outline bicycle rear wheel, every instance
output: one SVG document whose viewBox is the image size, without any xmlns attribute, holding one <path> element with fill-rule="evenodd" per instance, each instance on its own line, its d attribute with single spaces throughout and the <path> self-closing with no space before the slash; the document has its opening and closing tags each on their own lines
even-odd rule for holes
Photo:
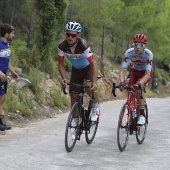
<svg viewBox="0 0 170 170">
<path fill-rule="evenodd" d="M 146 103 L 145 106 L 145 113 L 146 123 L 142 126 L 137 126 L 136 137 L 136 141 L 137 139 L 138 144 L 142 144 L 145 139 L 147 130 L 148 122 L 148 108 Z"/>
<path fill-rule="evenodd" d="M 121 109 L 118 121 L 117 130 L 117 141 L 118 147 L 120 151 L 124 151 L 127 145 L 129 133 L 128 122 L 128 113 L 129 107 L 127 103 L 125 103 Z"/>
<path fill-rule="evenodd" d="M 79 134 L 79 129 L 80 129 L 78 124 L 79 120 L 76 121 L 78 122 L 74 122 L 72 121 L 75 114 L 75 112 L 79 112 L 78 103 L 76 102 L 72 107 L 69 114 L 66 125 L 65 136 L 65 148 L 67 152 L 71 152 L 73 149 L 76 143 L 78 134 Z"/>
<path fill-rule="evenodd" d="M 89 114 L 88 121 L 88 127 L 85 132 L 86 143 L 87 142 L 89 144 L 91 144 L 95 137 L 98 127 L 99 120 L 100 114 L 100 109 L 99 111 L 99 115 L 97 121 L 94 121 L 96 122 L 91 121 L 91 116 L 90 118 L 91 113 Z M 92 110 L 91 111 L 92 113 Z"/>
</svg>

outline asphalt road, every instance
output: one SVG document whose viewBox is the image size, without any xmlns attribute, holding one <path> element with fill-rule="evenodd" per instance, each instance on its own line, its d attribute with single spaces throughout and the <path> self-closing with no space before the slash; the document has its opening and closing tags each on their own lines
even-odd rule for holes
<svg viewBox="0 0 170 170">
<path fill-rule="evenodd" d="M 84 135 L 82 136 L 80 141 L 77 141 L 76 145 L 72 152 L 67 153 L 64 146 L 64 140 L 65 126 L 68 114 L 68 113 L 61 114 L 54 118 L 48 119 L 37 123 L 31 124 L 24 128 L 14 128 L 10 131 L 7 131 L 5 135 L 0 135 L 0 170 L 166 170 L 170 169 L 170 98 L 159 99 L 160 98 L 147 99 L 149 111 L 149 120 L 148 131 L 144 143 L 140 145 L 136 142 L 135 135 L 131 135 L 126 149 L 124 152 L 120 152 L 117 146 L 117 140 L 116 136 L 118 115 L 121 107 L 125 100 L 117 100 L 106 102 L 101 104 L 101 113 L 100 122 L 96 137 L 92 144 L 88 145 L 85 141 Z"/>
</svg>

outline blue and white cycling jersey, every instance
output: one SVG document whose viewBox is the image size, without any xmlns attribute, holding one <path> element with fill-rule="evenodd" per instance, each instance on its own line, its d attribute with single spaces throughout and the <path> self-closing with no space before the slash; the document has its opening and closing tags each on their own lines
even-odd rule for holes
<svg viewBox="0 0 170 170">
<path fill-rule="evenodd" d="M 68 44 L 66 40 L 67 39 L 63 40 L 60 44 L 59 42 L 58 49 L 58 58 L 59 60 L 63 60 L 65 55 L 66 55 L 69 60 L 74 68 L 78 69 L 82 69 L 89 65 L 90 64 L 89 60 L 90 62 L 94 57 L 92 52 L 91 51 L 89 46 L 85 40 L 81 38 L 77 38 L 77 44 L 75 49 L 75 53 L 74 54 L 72 53 Z"/>
<path fill-rule="evenodd" d="M 131 48 L 126 51 L 122 65 L 122 69 L 123 68 L 127 69 L 130 62 L 131 63 L 132 63 L 134 69 L 139 71 L 143 71 L 147 70 L 150 71 L 152 70 L 152 66 L 153 54 L 151 51 L 145 48 L 141 56 L 139 57 L 137 57 L 135 52 L 134 48 Z"/>
<path fill-rule="evenodd" d="M 1 38 L 0 41 L 0 71 L 7 72 L 10 58 L 11 51 L 10 48 L 9 43 L 5 43 Z"/>
</svg>

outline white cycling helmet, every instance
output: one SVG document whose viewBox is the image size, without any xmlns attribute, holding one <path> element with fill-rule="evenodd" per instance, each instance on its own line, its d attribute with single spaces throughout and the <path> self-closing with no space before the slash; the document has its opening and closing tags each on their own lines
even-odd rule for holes
<svg viewBox="0 0 170 170">
<path fill-rule="evenodd" d="M 70 21 L 72 22 L 68 22 L 66 25 L 65 29 L 71 31 L 75 31 L 79 33 L 80 33 L 82 28 L 80 24 L 74 21 Z"/>
</svg>

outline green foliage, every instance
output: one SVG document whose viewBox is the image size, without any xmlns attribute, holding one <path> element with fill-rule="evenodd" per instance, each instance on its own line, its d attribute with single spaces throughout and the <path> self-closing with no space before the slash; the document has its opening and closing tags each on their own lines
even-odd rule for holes
<svg viewBox="0 0 170 170">
<path fill-rule="evenodd" d="M 26 42 L 27 41 L 18 39 L 14 41 L 13 41 L 11 45 L 12 53 L 12 65 L 14 65 L 21 68 L 26 72 L 28 72 L 30 67 L 40 68 L 42 64 L 39 50 L 38 49 L 35 45 L 33 48 L 34 49 L 28 49 L 26 46 Z"/>
<path fill-rule="evenodd" d="M 16 113 L 17 115 L 16 110 L 19 110 L 22 114 L 23 116 L 32 114 L 34 112 L 32 111 L 33 107 L 32 100 L 27 96 L 26 89 L 17 89 L 17 85 L 15 83 L 11 83 L 8 87 L 8 91 L 7 94 L 3 107 L 5 111 L 5 113 L 14 113 L 12 114 L 8 114 L 11 116 L 15 115 L 13 114 Z"/>
<path fill-rule="evenodd" d="M 26 42 L 23 40 L 17 39 L 11 43 L 11 49 L 12 53 L 11 57 L 12 55 L 11 62 L 12 60 L 12 65 L 17 65 L 18 67 L 22 67 L 24 68 L 28 66 L 26 66 L 27 64 L 26 65 L 27 57 L 27 53 Z"/>
<path fill-rule="evenodd" d="M 13 92 L 13 88 L 16 88 L 15 84 L 14 86 L 8 86 L 8 89 L 6 98 L 4 103 L 3 106 L 5 113 L 14 112 L 17 110 L 17 106 L 18 100 L 17 94 L 14 94 Z"/>
<path fill-rule="evenodd" d="M 51 102 L 51 106 L 56 106 L 62 108 L 64 108 L 64 106 L 67 106 L 69 102 L 69 98 L 68 100 L 67 96 L 64 95 L 62 91 L 57 88 L 55 89 L 55 93 L 53 97 L 52 98 Z"/>
<path fill-rule="evenodd" d="M 160 69 L 157 68 L 155 72 L 155 77 L 159 79 L 157 80 L 162 80 L 162 84 L 165 85 L 166 85 L 169 80 L 169 76 L 167 74 L 164 70 Z"/>
<path fill-rule="evenodd" d="M 33 68 L 32 69 L 30 68 L 28 75 L 28 79 L 31 81 L 30 88 L 31 89 L 35 96 L 35 101 L 40 104 L 42 104 L 44 99 L 44 95 L 43 90 L 40 86 L 40 82 L 43 80 L 44 76 L 44 74 L 37 70 Z"/>
<path fill-rule="evenodd" d="M 54 66 L 51 59 L 52 53 L 57 35 L 57 31 L 62 29 L 61 28 L 62 24 L 61 24 L 62 19 L 64 19 L 64 13 L 66 6 L 66 4 L 64 0 L 55 1 L 53 0 L 48 0 L 44 1 L 40 0 L 35 0 L 35 6 L 37 10 L 38 22 L 37 20 L 38 26 L 38 30 L 39 30 L 36 34 L 36 44 L 40 52 L 41 56 L 41 60 L 43 64 L 41 68 L 43 70 L 49 73 L 50 73 L 50 75 L 54 76 Z M 58 28 L 58 30 L 55 29 Z"/>
<path fill-rule="evenodd" d="M 56 77 L 58 72 L 57 71 L 56 64 L 53 58 L 52 57 L 50 58 L 43 64 L 46 68 L 46 70 L 49 74 L 51 77 L 52 78 Z"/>
</svg>

